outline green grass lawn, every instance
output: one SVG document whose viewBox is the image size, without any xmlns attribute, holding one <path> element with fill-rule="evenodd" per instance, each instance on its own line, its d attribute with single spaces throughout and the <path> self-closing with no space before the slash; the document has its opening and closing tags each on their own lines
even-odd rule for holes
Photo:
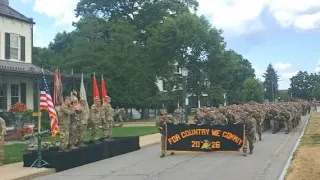
<svg viewBox="0 0 320 180">
<path fill-rule="evenodd" d="M 137 136 L 141 136 L 151 134 L 158 133 L 156 127 L 151 127 L 144 126 L 146 127 L 141 126 L 143 127 L 120 127 L 114 128 L 112 129 L 113 137 Z M 23 160 L 22 156 L 27 150 L 27 145 L 25 144 L 11 144 L 13 145 L 8 145 L 4 147 L 5 154 L 4 163 L 7 164 L 18 162 L 20 162 Z M 49 137 L 51 136 L 47 137 L 44 137 L 43 141 L 59 141 L 59 136 L 55 137 Z M 86 141 L 90 140 L 91 138 L 91 132 L 86 133 Z M 102 137 L 102 133 L 100 130 L 99 135 L 99 137 Z"/>
</svg>

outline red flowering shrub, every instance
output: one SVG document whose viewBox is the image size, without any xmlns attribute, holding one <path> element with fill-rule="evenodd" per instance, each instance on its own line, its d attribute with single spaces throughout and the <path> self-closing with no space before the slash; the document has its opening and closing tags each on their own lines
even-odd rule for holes
<svg viewBox="0 0 320 180">
<path fill-rule="evenodd" d="M 26 105 L 23 103 L 21 103 L 17 102 L 17 103 L 10 107 L 9 111 L 12 112 L 24 113 L 25 112 L 28 110 Z"/>
<path fill-rule="evenodd" d="M 24 136 L 32 133 L 33 132 L 33 128 L 32 128 L 28 126 L 24 126 L 24 127 L 19 129 L 17 132 L 18 135 L 20 136 Z"/>
</svg>

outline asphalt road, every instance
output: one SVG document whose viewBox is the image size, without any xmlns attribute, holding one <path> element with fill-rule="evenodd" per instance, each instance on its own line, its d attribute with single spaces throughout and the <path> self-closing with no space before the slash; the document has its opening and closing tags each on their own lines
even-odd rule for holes
<svg viewBox="0 0 320 180">
<path fill-rule="evenodd" d="M 272 134 L 269 132 L 264 132 L 262 141 L 258 141 L 255 145 L 254 153 L 245 157 L 241 153 L 229 154 L 179 154 L 172 156 L 168 156 L 164 158 L 159 158 L 160 152 L 160 145 L 155 145 L 144 148 L 138 151 L 115 157 L 65 171 L 38 178 L 40 180 L 102 180 L 214 180 L 276 180 L 278 179 L 285 164 L 295 144 L 298 139 L 309 116 L 302 117 L 300 125 L 287 135 L 282 130 L 276 134 Z"/>
</svg>

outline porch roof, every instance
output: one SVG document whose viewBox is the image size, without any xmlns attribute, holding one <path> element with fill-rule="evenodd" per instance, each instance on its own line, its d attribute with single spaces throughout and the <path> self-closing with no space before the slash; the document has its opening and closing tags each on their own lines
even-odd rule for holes
<svg viewBox="0 0 320 180">
<path fill-rule="evenodd" d="M 30 74 L 34 75 L 38 75 L 42 74 L 42 69 L 39 67 L 31 63 L 21 62 L 16 61 L 2 60 L 0 58 L 0 71 L 4 72 L 17 73 Z M 53 73 L 49 71 L 44 69 L 44 73 L 46 74 L 50 74 Z"/>
<path fill-rule="evenodd" d="M 38 67 L 38 66 L 31 63 L 21 62 L 16 61 L 2 60 L 0 58 L 0 72 L 12 73 L 17 74 L 24 74 L 40 76 L 42 75 L 42 68 Z M 81 78 L 81 74 L 61 74 L 62 77 L 69 78 Z M 54 76 L 54 72 L 50 71 L 46 69 L 43 69 L 46 76 Z M 85 79 L 89 79 L 91 77 L 87 75 L 83 75 Z"/>
</svg>

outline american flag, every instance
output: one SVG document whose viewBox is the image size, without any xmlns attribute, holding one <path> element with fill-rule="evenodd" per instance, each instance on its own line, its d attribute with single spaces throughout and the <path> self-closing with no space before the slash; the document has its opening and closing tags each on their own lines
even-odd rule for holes
<svg viewBox="0 0 320 180">
<path fill-rule="evenodd" d="M 59 131 L 58 123 L 57 114 L 54 107 L 48 86 L 48 85 L 43 72 L 40 93 L 40 110 L 48 110 L 50 120 L 51 134 L 53 136 L 55 136 Z"/>
</svg>

